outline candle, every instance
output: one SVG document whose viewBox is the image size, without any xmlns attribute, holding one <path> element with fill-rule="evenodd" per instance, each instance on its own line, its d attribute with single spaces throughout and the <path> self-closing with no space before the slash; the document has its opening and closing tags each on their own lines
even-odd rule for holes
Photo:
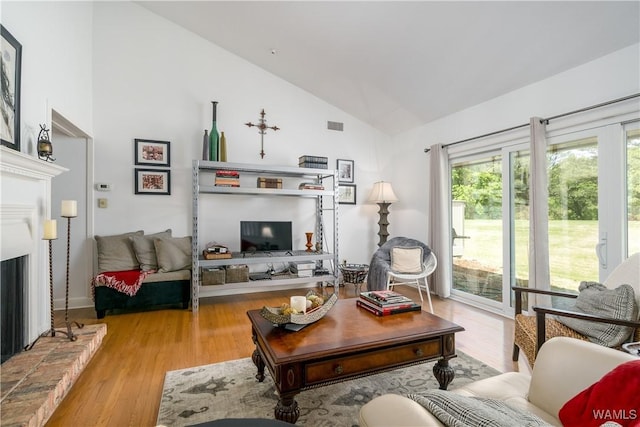
<svg viewBox="0 0 640 427">
<path fill-rule="evenodd" d="M 63 217 L 76 217 L 77 215 L 77 201 L 73 200 L 62 200 L 61 215 Z"/>
<path fill-rule="evenodd" d="M 50 220 L 52 219 L 48 220 L 44 220 L 44 228 L 43 239 L 46 240 L 52 240 L 57 239 L 57 227 L 56 220 Z"/>
<path fill-rule="evenodd" d="M 305 313 L 306 311 L 306 297 L 302 296 L 292 296 L 290 299 L 290 305 L 292 309 L 299 313 Z"/>
</svg>

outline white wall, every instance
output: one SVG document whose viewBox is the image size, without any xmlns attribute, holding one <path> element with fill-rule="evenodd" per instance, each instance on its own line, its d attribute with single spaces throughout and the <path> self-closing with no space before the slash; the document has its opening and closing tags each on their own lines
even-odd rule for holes
<svg viewBox="0 0 640 427">
<path fill-rule="evenodd" d="M 92 71 L 91 67 L 92 49 L 92 2 L 23 2 L 3 0 L 1 6 L 2 23 L 22 46 L 21 111 L 21 151 L 33 155 L 37 156 L 35 144 L 40 129 L 39 124 L 45 124 L 51 129 L 51 109 L 56 110 L 90 135 L 92 128 Z"/>
<path fill-rule="evenodd" d="M 390 138 L 323 101 L 133 3 L 123 2 L 101 2 L 95 4 L 93 44 L 95 175 L 95 182 L 112 184 L 111 193 L 95 193 L 95 197 L 108 197 L 108 209 L 95 209 L 95 234 L 102 235 L 142 229 L 149 233 L 171 228 L 174 236 L 191 235 L 192 190 L 191 177 L 192 160 L 201 157 L 203 131 L 211 128 L 211 100 L 218 101 L 218 129 L 226 134 L 229 162 L 296 166 L 300 155 L 316 155 L 329 157 L 329 168 L 335 168 L 337 158 L 355 160 L 358 206 L 340 205 L 340 258 L 353 262 L 368 262 L 377 242 L 376 206 L 364 203 L 374 181 L 378 180 L 379 159 L 375 148 L 387 146 Z M 314 208 L 301 209 L 297 200 L 244 198 L 204 196 L 200 212 L 208 221 L 201 219 L 201 242 L 216 241 L 239 250 L 239 220 L 289 219 L 300 228 L 294 237 L 294 247 L 304 249 L 304 231 L 308 231 Z M 171 141 L 171 196 L 134 195 L 134 138 Z M 267 124 L 281 127 L 278 132 L 268 131 L 265 137 L 265 159 L 259 158 L 260 138 L 256 128 L 249 128 L 243 123 L 257 121 L 262 107 L 266 110 Z M 344 132 L 326 130 L 328 120 L 344 122 Z"/>
<path fill-rule="evenodd" d="M 393 159 L 383 172 L 390 175 L 399 201 L 393 205 L 389 221 L 394 225 L 394 233 L 425 239 L 428 207 L 426 189 L 428 173 L 428 156 L 423 149 L 437 143 L 445 144 L 527 123 L 532 116 L 549 117 L 640 92 L 640 45 L 636 44 L 552 77 L 511 92 L 502 96 L 411 130 L 393 138 L 393 146 L 397 149 L 392 153 Z"/>
<path fill-rule="evenodd" d="M 0 6 L 2 23 L 22 45 L 21 102 L 21 152 L 37 157 L 36 143 L 40 128 L 39 124 L 44 124 L 51 130 L 51 111 L 55 110 L 90 135 L 93 126 L 92 79 L 92 31 L 93 7 L 91 2 L 16 2 L 3 0 Z M 84 237 L 87 218 L 73 219 L 72 238 L 70 257 L 70 304 L 86 305 L 91 303 L 89 283 L 86 270 L 87 256 Z M 56 309 L 64 307 L 65 291 L 66 241 L 66 220 L 60 217 L 60 204 L 56 203 L 46 215 L 58 220 L 58 239 L 54 243 L 54 295 Z M 80 172 L 81 180 L 77 186 L 72 186 L 75 180 L 65 174 L 53 178 L 51 186 L 56 194 L 52 199 L 57 202 L 61 199 L 77 199 L 81 204 L 85 197 L 83 191 L 85 184 L 84 174 Z M 76 173 L 75 166 L 86 167 L 85 157 L 77 152 L 73 153 L 55 164 L 70 168 L 70 174 Z M 55 157 L 63 153 L 64 145 L 50 133 Z"/>
</svg>

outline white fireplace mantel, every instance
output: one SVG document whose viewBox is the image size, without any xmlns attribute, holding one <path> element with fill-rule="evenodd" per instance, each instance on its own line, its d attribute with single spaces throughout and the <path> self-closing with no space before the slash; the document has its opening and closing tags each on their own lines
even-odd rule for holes
<svg viewBox="0 0 640 427">
<path fill-rule="evenodd" d="M 25 308 L 27 315 L 26 337 L 31 343 L 43 332 L 50 328 L 50 312 L 48 272 L 48 247 L 42 238 L 44 220 L 51 217 L 51 179 L 69 169 L 2 146 L 0 150 L 0 228 L 11 231 L 0 236 L 0 258 L 5 251 L 13 256 L 29 255 L 27 302 Z"/>
</svg>

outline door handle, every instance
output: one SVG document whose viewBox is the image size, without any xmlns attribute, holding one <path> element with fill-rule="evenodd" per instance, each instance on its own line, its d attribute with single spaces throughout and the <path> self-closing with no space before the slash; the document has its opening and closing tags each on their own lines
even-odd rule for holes
<svg viewBox="0 0 640 427">
<path fill-rule="evenodd" d="M 607 243 L 607 232 L 600 232 L 600 238 L 599 242 L 595 247 L 596 253 L 598 257 L 601 268 L 607 269 L 607 253 L 606 249 Z"/>
</svg>

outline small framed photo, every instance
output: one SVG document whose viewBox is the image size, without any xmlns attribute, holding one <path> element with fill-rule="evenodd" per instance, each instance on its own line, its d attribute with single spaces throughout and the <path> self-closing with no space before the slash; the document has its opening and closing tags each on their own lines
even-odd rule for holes
<svg viewBox="0 0 640 427">
<path fill-rule="evenodd" d="M 170 178 L 170 170 L 148 169 L 135 168 L 135 194 L 144 194 L 167 195 L 171 195 Z"/>
<path fill-rule="evenodd" d="M 344 184 L 340 184 L 338 187 L 338 200 L 339 204 L 347 204 L 356 205 L 356 185 Z"/>
<path fill-rule="evenodd" d="M 354 183 L 354 161 L 352 160 L 337 159 L 338 181 L 341 182 L 347 182 Z"/>
<path fill-rule="evenodd" d="M 20 112 L 21 90 L 21 62 L 22 46 L 9 32 L 5 27 L 0 24 L 0 31 L 1 35 L 0 44 L 0 54 L 2 89 L 3 96 L 0 105 L 0 140 L 2 145 L 20 152 Z"/>
<path fill-rule="evenodd" d="M 135 165 L 159 166 L 166 167 L 170 166 L 170 141 L 159 141 L 139 139 L 135 139 Z"/>
</svg>

